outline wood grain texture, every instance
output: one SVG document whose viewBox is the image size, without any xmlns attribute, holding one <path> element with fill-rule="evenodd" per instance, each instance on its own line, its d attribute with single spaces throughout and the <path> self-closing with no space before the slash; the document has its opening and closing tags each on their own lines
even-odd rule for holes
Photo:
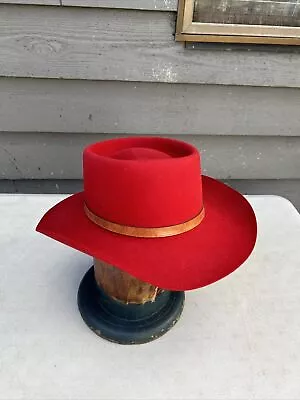
<svg viewBox="0 0 300 400">
<path fill-rule="evenodd" d="M 195 51 L 185 49 L 181 43 L 174 41 L 175 21 L 176 13 L 144 11 L 79 8 L 73 7 L 26 7 L 1 5 L 0 46 L 0 76 L 36 77 L 96 80 L 114 80 L 183 83 L 225 84 L 238 85 L 267 86 L 300 87 L 300 53 L 283 54 L 279 53 L 226 51 L 224 52 L 207 50 Z"/>
<path fill-rule="evenodd" d="M 94 271 L 97 284 L 102 288 L 107 295 L 111 297 L 127 304 L 143 304 L 154 301 L 159 292 L 158 288 L 148 283 L 142 281 L 125 272 L 98 259 L 94 259 Z"/>
<path fill-rule="evenodd" d="M 62 0 L 63 5 L 66 6 L 94 7 L 109 8 L 137 9 L 144 10 L 170 11 L 177 11 L 177 0 Z"/>
<path fill-rule="evenodd" d="M 41 5 L 59 5 L 81 7 L 92 7 L 118 9 L 132 9 L 143 10 L 166 11 L 177 11 L 177 0 L 110 0 L 45 0 L 1 0 L 0 3 L 9 4 L 18 4 Z"/>
<path fill-rule="evenodd" d="M 97 82 L 61 80 L 0 78 L 0 131 L 33 131 L 106 133 L 159 134 L 232 135 L 295 136 L 300 135 L 300 96 L 299 89 L 283 88 L 246 87 L 211 85 L 197 85 L 102 81 Z"/>
<path fill-rule="evenodd" d="M 19 4 L 36 5 L 57 5 L 57 6 L 61 5 L 59 0 L 1 0 L 0 3 L 7 4 Z"/>
<path fill-rule="evenodd" d="M 222 179 L 295 179 L 300 178 L 300 137 L 266 137 L 250 136 L 246 137 L 226 136 L 185 136 L 179 135 L 177 137 L 193 144 L 201 150 L 203 173 Z M 89 143 L 114 137 L 115 135 L 98 134 L 32 133 L 6 133 L 2 132 L 0 136 L 0 179 L 80 179 L 82 175 L 82 150 Z"/>
</svg>

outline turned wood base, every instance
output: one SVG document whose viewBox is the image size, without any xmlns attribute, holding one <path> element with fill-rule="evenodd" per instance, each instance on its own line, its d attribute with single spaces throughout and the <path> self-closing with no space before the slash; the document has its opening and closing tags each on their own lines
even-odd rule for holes
<svg viewBox="0 0 300 400">
<path fill-rule="evenodd" d="M 139 281 L 134 278 L 134 285 L 123 285 L 123 291 L 121 290 L 122 284 L 118 284 L 124 277 L 117 279 L 113 285 L 117 290 L 111 290 L 111 285 L 104 279 L 108 286 L 103 285 L 102 277 L 107 273 L 102 271 L 100 281 L 97 272 L 98 264 L 88 270 L 80 284 L 78 292 L 78 306 L 83 319 L 90 329 L 103 338 L 116 343 L 123 344 L 140 344 L 152 341 L 163 335 L 171 329 L 179 319 L 183 309 L 184 303 L 184 292 L 176 292 L 157 289 L 150 285 Z M 125 273 L 125 282 L 131 276 Z M 122 271 L 115 271 L 111 273 L 118 275 Z M 141 291 L 140 287 L 146 289 Z M 105 286 L 106 290 L 102 287 Z"/>
</svg>

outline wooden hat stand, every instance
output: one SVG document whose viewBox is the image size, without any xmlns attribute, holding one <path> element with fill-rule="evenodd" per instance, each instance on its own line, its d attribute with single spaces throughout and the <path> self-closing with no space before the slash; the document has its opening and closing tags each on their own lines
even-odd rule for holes
<svg viewBox="0 0 300 400">
<path fill-rule="evenodd" d="M 184 292 L 163 290 L 148 283 L 143 282 L 125 272 L 94 258 L 94 266 L 88 270 L 81 282 L 78 292 L 78 306 L 83 319 L 90 329 L 103 338 L 119 344 L 140 344 L 152 341 L 163 335 L 171 329 L 179 319 L 184 305 Z"/>
</svg>

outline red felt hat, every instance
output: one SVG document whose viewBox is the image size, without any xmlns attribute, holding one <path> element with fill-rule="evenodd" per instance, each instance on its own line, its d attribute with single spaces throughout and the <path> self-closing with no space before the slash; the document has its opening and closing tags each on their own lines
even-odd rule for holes
<svg viewBox="0 0 300 400">
<path fill-rule="evenodd" d="M 212 283 L 224 277 L 235 270 L 248 258 L 255 244 L 257 231 L 255 215 L 250 205 L 242 195 L 215 179 L 201 175 L 200 156 L 196 148 L 184 142 L 170 139 L 154 137 L 135 137 L 110 140 L 92 144 L 84 150 L 83 163 L 84 191 L 71 196 L 57 204 L 46 213 L 37 227 L 38 231 L 54 239 L 121 269 L 141 280 L 168 290 L 186 290 L 198 288 Z"/>
</svg>

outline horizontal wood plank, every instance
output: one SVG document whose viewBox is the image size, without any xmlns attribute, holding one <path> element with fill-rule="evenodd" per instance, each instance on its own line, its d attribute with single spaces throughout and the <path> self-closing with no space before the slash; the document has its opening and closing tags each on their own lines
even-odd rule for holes
<svg viewBox="0 0 300 400">
<path fill-rule="evenodd" d="M 132 9 L 143 10 L 166 11 L 177 11 L 177 0 L 110 0 L 0 0 L 0 5 L 1 3 L 8 4 L 18 4 L 41 5 L 59 5 L 81 7 L 92 7 L 118 9 Z"/>
<path fill-rule="evenodd" d="M 136 9 L 145 10 L 168 11 L 177 11 L 177 0 L 62 0 L 63 5 L 68 6 L 92 7 L 111 8 Z"/>
<path fill-rule="evenodd" d="M 7 4 L 18 4 L 37 5 L 57 5 L 57 6 L 61 5 L 61 4 L 60 0 L 1 0 L 0 3 Z"/>
<path fill-rule="evenodd" d="M 222 179 L 300 179 L 300 137 L 266 137 L 250 136 L 246 137 L 224 136 L 197 136 L 193 135 L 185 136 L 178 137 L 193 144 L 201 150 L 203 173 Z M 98 134 L 34 133 L 9 133 L 0 134 L 0 179 L 80 179 L 82 175 L 82 150 L 88 144 L 97 141 L 114 137 L 116 135 Z"/>
<path fill-rule="evenodd" d="M 21 7 L 1 4 L 0 9 L 1 18 L 0 31 L 0 76 L 23 77 L 37 77 L 94 80 L 114 80 L 183 83 L 223 84 L 234 85 L 300 87 L 300 53 L 269 53 L 261 51 L 243 52 L 237 51 L 187 50 L 182 44 L 174 40 L 175 23 L 176 13 L 166 12 L 100 9 L 69 7 Z"/>
<path fill-rule="evenodd" d="M 13 78 L 0 78 L 0 131 L 32 131 L 109 133 L 158 134 L 243 135 L 300 136 L 300 100 L 299 89 L 285 88 L 268 88 L 207 85 L 197 85 L 102 81 L 97 82 L 62 80 Z"/>
<path fill-rule="evenodd" d="M 299 89 L 285 88 L 269 88 L 205 85 L 166 84 L 156 83 L 100 81 L 99 82 L 43 79 L 9 78 L 0 78 L 0 130 L 5 131 L 88 132 L 160 134 L 231 135 L 295 136 L 300 135 L 300 100 Z"/>
</svg>

